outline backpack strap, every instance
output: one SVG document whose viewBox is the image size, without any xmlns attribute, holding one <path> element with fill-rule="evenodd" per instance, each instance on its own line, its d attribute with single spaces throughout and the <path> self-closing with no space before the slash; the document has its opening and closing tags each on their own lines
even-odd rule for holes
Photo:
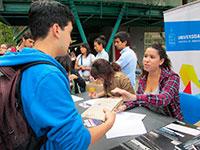
<svg viewBox="0 0 200 150">
<path fill-rule="evenodd" d="M 20 69 L 20 74 L 21 74 L 19 78 L 18 79 L 16 86 L 16 97 L 18 101 L 18 104 L 21 104 L 21 86 L 20 85 L 23 71 L 24 71 L 29 68 L 33 66 L 41 64 L 47 64 L 56 66 L 54 64 L 48 61 L 34 61 L 36 62 L 26 63 L 28 64 L 23 64 Z"/>
<path fill-rule="evenodd" d="M 81 65 L 83 65 L 83 58 L 82 53 L 80 58 L 81 60 Z"/>
<path fill-rule="evenodd" d="M 9 67 L 0 67 L 0 70 L 1 76 L 4 75 L 8 78 L 11 79 L 13 74 L 15 71 L 13 68 Z"/>
<path fill-rule="evenodd" d="M 20 75 L 16 83 L 16 90 L 15 94 L 17 99 L 16 108 L 17 109 L 19 110 L 24 117 L 25 120 L 27 121 L 27 120 L 24 113 L 22 105 L 21 92 L 21 83 L 22 75 L 23 71 L 24 71 L 29 68 L 36 65 L 43 64 L 47 64 L 55 66 L 54 64 L 48 61 L 37 61 L 29 63 L 28 63 L 21 66 L 20 71 Z M 47 135 L 44 135 L 37 140 L 36 141 L 36 136 L 33 131 L 31 127 L 30 126 L 29 124 L 29 128 L 32 135 L 32 136 L 29 146 L 30 144 L 31 149 L 40 149 L 41 145 L 45 143 L 46 142 L 48 138 L 47 139 Z"/>
</svg>

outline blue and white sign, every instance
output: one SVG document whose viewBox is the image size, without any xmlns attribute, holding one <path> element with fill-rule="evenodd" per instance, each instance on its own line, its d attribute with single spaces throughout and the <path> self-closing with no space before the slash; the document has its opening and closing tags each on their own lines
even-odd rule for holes
<svg viewBox="0 0 200 150">
<path fill-rule="evenodd" d="M 165 22 L 165 30 L 166 44 L 167 50 L 172 51 L 183 51 L 194 50 L 198 50 L 200 47 L 200 21 L 180 21 L 182 22 L 176 21 L 178 22 Z"/>
<path fill-rule="evenodd" d="M 200 11 L 200 1 L 195 1 L 195 2 L 172 9 L 164 12 L 165 29 L 165 33 L 166 45 L 167 52 L 172 62 L 173 70 L 179 74 L 181 78 L 181 87 L 180 91 L 185 91 L 183 90 L 189 89 L 190 93 L 193 94 L 200 94 L 200 81 L 199 83 L 200 75 L 200 71 L 199 67 L 200 63 Z"/>
</svg>

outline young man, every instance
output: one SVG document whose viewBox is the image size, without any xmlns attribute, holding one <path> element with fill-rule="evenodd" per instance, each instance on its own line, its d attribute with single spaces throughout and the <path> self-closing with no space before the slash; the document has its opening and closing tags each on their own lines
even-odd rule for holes
<svg viewBox="0 0 200 150">
<path fill-rule="evenodd" d="M 34 43 L 33 37 L 32 36 L 30 32 L 27 32 L 23 34 L 20 45 L 18 48 L 18 51 L 22 50 L 23 48 L 28 47 L 32 48 Z"/>
<path fill-rule="evenodd" d="M 94 48 L 96 51 L 97 52 L 96 59 L 104 59 L 108 61 L 109 61 L 109 56 L 107 52 L 106 52 L 104 48 L 105 48 L 106 44 L 105 36 L 102 35 L 100 36 L 94 40 Z"/>
<path fill-rule="evenodd" d="M 70 93 L 69 81 L 66 77 L 66 71 L 54 58 L 57 56 L 65 55 L 70 44 L 71 40 L 71 33 L 73 28 L 72 23 L 73 18 L 68 8 L 58 2 L 52 0 L 48 1 L 36 1 L 32 3 L 29 12 L 29 24 L 35 43 L 33 48 L 25 48 L 20 52 L 15 55 L 9 54 L 1 57 L 0 60 L 2 66 L 7 66 L 18 65 L 35 61 L 49 61 L 54 65 L 46 64 L 42 64 L 33 66 L 25 70 L 22 75 L 21 86 L 21 94 L 24 113 L 27 120 L 37 137 L 44 135 L 49 139 L 42 145 L 41 149 L 59 150 L 66 149 L 70 149 L 83 150 L 88 148 L 89 144 L 93 144 L 107 132 L 113 125 L 115 118 L 115 113 L 105 110 L 106 121 L 102 124 L 96 127 L 88 129 L 84 127 L 81 117 L 76 109 Z"/>
<path fill-rule="evenodd" d="M 134 89 L 135 87 L 135 79 L 136 75 L 135 74 L 137 62 L 137 58 L 135 52 L 129 47 L 130 45 L 130 37 L 128 33 L 121 31 L 123 32 L 118 32 L 115 36 L 114 44 L 117 50 L 120 50 L 121 57 L 115 62 L 121 66 L 122 72 L 126 74 L 130 80 L 133 87 Z"/>
</svg>

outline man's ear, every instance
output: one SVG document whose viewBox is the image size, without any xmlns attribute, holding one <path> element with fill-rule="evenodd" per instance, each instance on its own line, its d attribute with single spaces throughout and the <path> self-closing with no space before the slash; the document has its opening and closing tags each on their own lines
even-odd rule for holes
<svg viewBox="0 0 200 150">
<path fill-rule="evenodd" d="M 22 41 L 23 42 L 25 42 L 25 38 L 23 36 Z"/>
<path fill-rule="evenodd" d="M 123 42 L 124 46 L 127 46 L 127 41 L 125 41 Z"/>
<path fill-rule="evenodd" d="M 57 24 L 53 24 L 52 28 L 51 26 L 52 35 L 57 38 L 61 37 L 60 36 L 60 31 L 61 29 L 59 25 Z"/>
</svg>

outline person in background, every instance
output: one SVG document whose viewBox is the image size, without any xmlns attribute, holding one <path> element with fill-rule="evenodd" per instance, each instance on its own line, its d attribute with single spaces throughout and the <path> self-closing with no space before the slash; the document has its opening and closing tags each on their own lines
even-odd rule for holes
<svg viewBox="0 0 200 150">
<path fill-rule="evenodd" d="M 71 66 L 73 70 L 75 69 L 76 55 L 74 51 L 72 51 L 70 52 L 70 56 L 72 63 L 72 65 Z"/>
<path fill-rule="evenodd" d="M 14 55 L 11 53 L 0 57 L 0 66 L 14 66 L 37 61 L 47 61 L 52 64 L 40 64 L 30 67 L 24 71 L 23 70 L 20 87 L 21 98 L 24 116 L 31 128 L 37 138 L 44 136 L 47 138 L 40 149 L 55 150 L 87 150 L 90 144 L 94 144 L 97 140 L 104 136 L 107 131 L 111 128 L 115 120 L 115 113 L 106 109 L 104 110 L 106 121 L 98 126 L 91 128 L 86 128 L 83 124 L 81 116 L 78 112 L 71 96 L 70 91 L 69 81 L 66 75 L 66 70 L 54 58 L 58 56 L 63 56 L 67 54 L 67 51 L 71 42 L 71 33 L 73 29 L 73 15 L 67 6 L 53 0 L 44 0 L 40 1 L 34 1 L 31 5 L 28 13 L 29 19 L 29 26 L 35 42 L 33 48 L 25 48 Z"/>
<path fill-rule="evenodd" d="M 106 52 L 104 48 L 105 48 L 106 45 L 105 36 L 101 35 L 101 36 L 95 39 L 94 42 L 94 48 L 96 51 L 97 52 L 96 59 L 100 59 L 98 58 L 104 59 L 108 61 L 109 61 L 109 56 L 107 52 Z"/>
<path fill-rule="evenodd" d="M 90 48 L 88 44 L 82 44 L 80 47 L 81 54 L 79 55 L 78 56 L 75 63 L 75 69 L 78 70 L 78 71 L 82 78 L 86 79 L 84 80 L 89 80 L 90 75 L 90 71 L 91 67 L 92 64 L 95 59 L 95 56 L 94 55 L 90 53 Z"/>
<path fill-rule="evenodd" d="M 124 90 L 129 92 L 133 94 L 135 93 L 130 81 L 128 77 L 120 71 L 120 66 L 115 63 L 112 64 L 112 65 L 107 61 L 104 59 L 97 59 L 93 64 L 91 68 L 91 75 L 94 79 L 103 81 L 104 91 L 99 93 L 94 93 L 96 92 L 89 93 L 89 96 L 92 98 L 96 98 L 106 96 L 112 96 L 111 91 L 117 87 Z"/>
<path fill-rule="evenodd" d="M 135 53 L 130 47 L 130 35 L 128 33 L 121 31 L 116 34 L 114 38 L 114 44 L 117 50 L 119 50 L 121 55 L 119 59 L 115 62 L 120 65 L 123 73 L 127 75 L 130 80 L 133 87 L 134 88 L 135 88 L 136 78 L 136 74 L 135 74 L 137 62 L 137 57 Z"/>
<path fill-rule="evenodd" d="M 7 49 L 6 53 L 7 52 L 17 52 L 17 50 L 15 46 L 16 45 L 10 44 L 8 44 Z"/>
<path fill-rule="evenodd" d="M 19 51 L 23 49 L 24 47 L 28 47 L 32 48 L 34 44 L 34 41 L 32 36 L 30 32 L 27 32 L 23 34 L 20 45 L 19 46 L 17 49 Z"/>
<path fill-rule="evenodd" d="M 71 93 L 73 94 L 82 93 L 80 92 L 85 92 L 86 84 L 84 80 L 85 79 L 82 79 L 78 72 L 73 69 L 72 66 L 72 62 L 70 57 L 68 54 L 64 56 L 57 56 L 56 59 L 65 69 L 67 71 L 67 75 L 70 81 Z"/>
<path fill-rule="evenodd" d="M 167 55 L 165 49 L 159 44 L 153 44 L 152 46 L 147 48 L 144 54 L 143 60 L 143 64 L 144 68 L 143 73 L 139 81 L 138 90 L 137 89 L 137 94 L 133 94 L 126 91 L 122 89 L 117 88 L 112 91 L 113 94 L 117 93 L 123 96 L 126 103 L 117 110 L 121 111 L 125 111 L 124 110 L 133 108 L 138 106 L 142 106 L 147 108 L 158 113 L 173 117 L 179 120 L 183 119 L 180 109 L 179 91 L 180 79 L 178 75 L 174 72 L 171 69 L 171 64 L 170 60 Z"/>
<path fill-rule="evenodd" d="M 0 56 L 5 54 L 5 51 L 6 53 L 8 46 L 7 48 L 7 44 L 1 44 L 0 47 Z"/>
<path fill-rule="evenodd" d="M 71 61 L 77 60 L 76 59 L 76 55 L 74 51 L 71 51 L 70 53 Z"/>
</svg>

